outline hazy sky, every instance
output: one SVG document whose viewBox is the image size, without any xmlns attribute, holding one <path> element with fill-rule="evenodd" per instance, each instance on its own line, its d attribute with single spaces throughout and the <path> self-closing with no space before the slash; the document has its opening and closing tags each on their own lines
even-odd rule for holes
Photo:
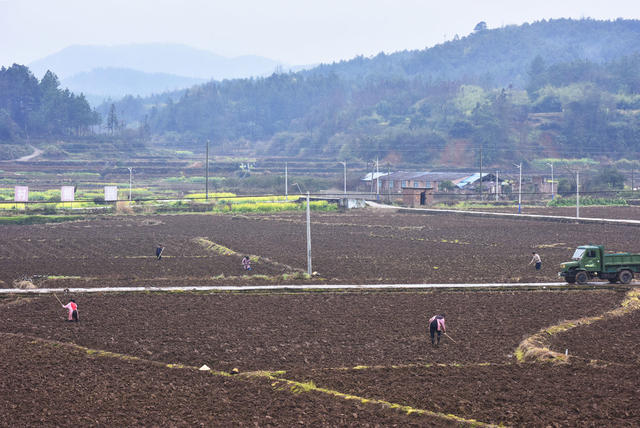
<svg viewBox="0 0 640 428">
<path fill-rule="evenodd" d="M 438 1 L 424 0 L 202 0 L 0 0 L 0 65 L 25 64 L 75 44 L 88 45 L 92 44 L 109 45 L 154 42 L 181 43 L 230 57 L 251 54 L 268 57 L 293 65 L 330 62 L 355 56 L 429 47 L 455 35 L 466 36 L 479 21 L 485 21 L 490 28 L 544 19 L 566 17 L 576 18 L 589 17 L 597 19 L 640 18 L 640 0 L 442 0 Z"/>
</svg>

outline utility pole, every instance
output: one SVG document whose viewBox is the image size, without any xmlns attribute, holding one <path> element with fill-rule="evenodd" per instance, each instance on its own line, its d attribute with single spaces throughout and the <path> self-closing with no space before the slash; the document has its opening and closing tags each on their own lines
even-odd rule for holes
<svg viewBox="0 0 640 428">
<path fill-rule="evenodd" d="M 554 175 L 553 164 L 551 163 L 547 163 L 547 165 L 551 167 L 551 200 L 554 200 Z"/>
<path fill-rule="evenodd" d="M 285 201 L 288 201 L 288 175 L 287 162 L 285 162 Z"/>
<path fill-rule="evenodd" d="M 373 195 L 374 187 L 374 180 L 375 170 L 375 166 L 372 160 L 371 182 L 371 192 Z"/>
<path fill-rule="evenodd" d="M 580 217 L 579 212 L 579 170 L 577 170 L 576 173 L 576 218 L 578 218 Z"/>
<path fill-rule="evenodd" d="M 483 160 L 483 148 L 481 143 L 480 148 L 480 199 L 482 202 L 483 198 L 483 193 L 482 180 Z"/>
<path fill-rule="evenodd" d="M 631 191 L 633 192 L 635 190 L 634 179 L 634 168 L 632 165 L 631 174 Z"/>
<path fill-rule="evenodd" d="M 130 203 L 132 199 L 132 172 L 133 168 L 132 167 L 128 167 L 129 173 L 129 199 Z"/>
<path fill-rule="evenodd" d="M 498 201 L 498 195 L 500 187 L 499 180 L 499 170 L 496 170 L 496 175 L 495 177 L 496 179 L 495 196 L 495 200 Z"/>
<path fill-rule="evenodd" d="M 310 219 L 310 196 L 307 190 L 306 204 L 307 202 L 306 211 L 306 223 L 307 245 L 307 266 L 308 264 L 307 271 L 308 275 L 312 275 L 312 269 L 311 246 L 311 242 Z"/>
<path fill-rule="evenodd" d="M 390 179 L 389 179 L 391 174 L 390 173 L 390 167 L 388 163 L 387 180 L 387 203 L 389 203 L 391 202 L 390 193 L 391 195 Z"/>
<path fill-rule="evenodd" d="M 380 197 L 379 192 L 380 194 L 379 187 L 379 164 L 378 157 L 376 157 L 376 200 L 379 201 L 380 199 Z"/>
<path fill-rule="evenodd" d="M 208 196 L 209 190 L 208 192 L 209 178 L 209 139 L 207 139 L 206 148 L 206 157 L 205 178 L 205 189 L 206 199 L 208 202 Z"/>
<path fill-rule="evenodd" d="M 521 211 L 521 200 L 522 180 L 522 162 L 519 164 L 515 164 L 513 165 L 519 168 L 519 183 L 518 202 L 518 212 L 520 215 Z"/>
<path fill-rule="evenodd" d="M 345 161 L 338 162 L 342 164 L 343 164 L 344 170 L 344 198 L 348 197 L 347 196 L 347 189 L 346 185 L 347 181 L 347 162 Z"/>
</svg>

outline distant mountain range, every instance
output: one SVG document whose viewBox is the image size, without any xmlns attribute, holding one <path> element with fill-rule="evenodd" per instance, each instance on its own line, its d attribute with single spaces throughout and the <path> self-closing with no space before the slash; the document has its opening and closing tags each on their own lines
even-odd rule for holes
<svg viewBox="0 0 640 428">
<path fill-rule="evenodd" d="M 70 46 L 56 53 L 33 62 L 28 66 L 37 77 L 42 77 L 47 70 L 51 70 L 61 79 L 61 83 L 72 91 L 85 93 L 91 101 L 96 101 L 109 97 L 117 99 L 127 94 L 144 96 L 165 91 L 185 88 L 204 81 L 266 76 L 278 70 L 293 71 L 302 70 L 305 66 L 289 66 L 279 61 L 263 57 L 250 55 L 229 58 L 207 51 L 177 44 L 152 43 L 111 46 Z"/>
<path fill-rule="evenodd" d="M 155 92 L 151 97 L 127 96 L 119 100 L 113 99 L 95 108 L 102 117 L 101 128 L 94 124 L 95 114 L 63 90 L 52 99 L 50 77 L 39 84 L 28 78 L 29 68 L 17 65 L 0 75 L 0 86 L 13 90 L 0 92 L 0 140 L 16 141 L 38 132 L 41 137 L 82 136 L 89 125 L 125 140 L 134 139 L 157 147 L 201 151 L 202 141 L 210 140 L 214 151 L 227 152 L 230 147 L 242 153 L 273 156 L 323 157 L 330 159 L 379 159 L 390 164 L 401 162 L 424 165 L 477 166 L 481 156 L 483 165 L 511 164 L 538 157 L 555 159 L 609 156 L 613 159 L 640 159 L 640 20 L 595 21 L 558 19 L 492 29 L 480 28 L 472 33 L 426 49 L 355 58 L 294 73 L 272 61 L 263 79 L 214 80 L 211 54 L 205 52 L 198 61 L 193 49 L 168 45 L 140 45 L 137 59 L 130 47 L 121 47 L 131 55 L 112 59 L 108 68 L 86 52 L 86 58 L 75 57 L 76 64 L 47 64 L 69 86 L 77 85 L 83 92 L 104 91 L 112 94 Z M 57 107 L 60 100 L 67 101 L 67 109 Z"/>
<path fill-rule="evenodd" d="M 86 72 L 82 72 L 61 80 L 61 86 L 67 88 L 75 93 L 84 93 L 91 105 L 97 105 L 106 99 L 118 99 L 128 95 L 135 95 L 145 97 L 156 94 L 187 88 L 197 84 L 204 83 L 206 79 L 187 77 L 164 73 L 147 73 L 125 68 L 99 68 Z"/>
</svg>

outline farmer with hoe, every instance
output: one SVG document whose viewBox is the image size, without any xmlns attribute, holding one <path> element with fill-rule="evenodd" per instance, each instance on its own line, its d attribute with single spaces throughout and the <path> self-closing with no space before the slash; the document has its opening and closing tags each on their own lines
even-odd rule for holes
<svg viewBox="0 0 640 428">
<path fill-rule="evenodd" d="M 164 247 L 162 244 L 158 244 L 156 250 L 156 254 L 157 260 L 161 260 L 162 253 L 164 249 Z"/>
<path fill-rule="evenodd" d="M 533 254 L 532 260 L 529 263 L 530 266 L 533 263 L 535 263 L 535 268 L 536 270 L 540 270 L 541 268 L 541 264 L 542 264 L 540 256 L 534 251 L 532 254 Z"/>
<path fill-rule="evenodd" d="M 70 302 L 66 305 L 62 305 L 62 303 L 60 302 L 63 308 L 67 309 L 68 311 L 68 317 L 67 321 L 73 321 L 78 322 L 78 307 L 74 299 L 70 299 Z"/>
<path fill-rule="evenodd" d="M 446 334 L 445 317 L 445 313 L 438 315 L 434 315 L 429 321 L 430 336 L 432 345 L 439 345 L 440 339 L 442 333 Z M 436 331 L 437 333 L 437 342 L 434 342 Z"/>
</svg>

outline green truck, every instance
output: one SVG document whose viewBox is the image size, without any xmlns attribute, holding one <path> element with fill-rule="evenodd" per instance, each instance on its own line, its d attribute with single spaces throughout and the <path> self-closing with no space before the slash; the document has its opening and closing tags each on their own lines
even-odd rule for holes
<svg viewBox="0 0 640 428">
<path fill-rule="evenodd" d="M 567 282 L 571 284 L 575 283 L 584 284 L 592 278 L 598 278 L 607 280 L 611 283 L 619 282 L 623 284 L 629 284 L 633 279 L 635 273 L 640 273 L 640 254 L 626 253 L 613 253 L 605 254 L 604 246 L 600 245 L 584 245 L 577 248 L 574 253 L 571 261 L 562 263 L 561 268 L 560 276 L 564 277 Z"/>
</svg>

